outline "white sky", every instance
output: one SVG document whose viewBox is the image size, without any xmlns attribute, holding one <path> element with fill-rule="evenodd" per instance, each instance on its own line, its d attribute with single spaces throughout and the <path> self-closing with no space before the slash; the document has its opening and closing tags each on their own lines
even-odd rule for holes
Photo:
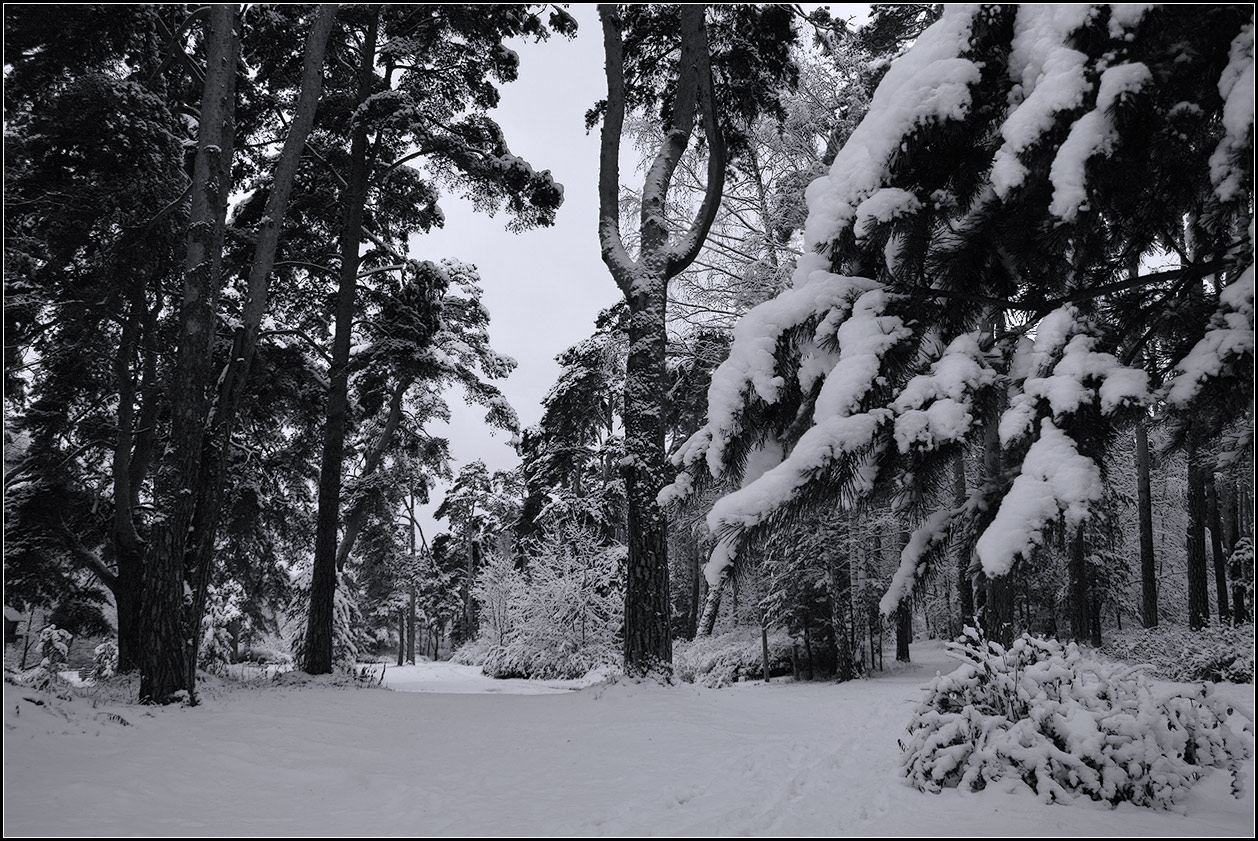
<svg viewBox="0 0 1258 841">
<path fill-rule="evenodd" d="M 579 22 L 578 36 L 571 41 L 555 36 L 540 44 L 512 42 L 521 62 L 518 81 L 501 87 L 501 106 L 491 114 L 501 125 L 511 151 L 529 161 L 538 171 L 548 169 L 564 188 L 564 201 L 553 227 L 514 234 L 505 231 L 506 216 L 490 217 L 472 210 L 471 203 L 446 194 L 439 202 L 446 215 L 445 227 L 410 239 L 411 256 L 418 259 L 456 258 L 477 265 L 485 292 L 483 301 L 491 316 L 490 333 L 492 347 L 515 358 L 520 365 L 510 377 L 497 383 L 518 413 L 524 428 L 540 421 L 542 400 L 560 372 L 554 357 L 592 332 L 597 312 L 616 303 L 620 294 L 600 258 L 597 233 L 598 128 L 586 135 L 583 113 L 606 94 L 601 30 L 593 4 L 574 4 L 567 9 Z M 461 392 L 448 395 L 453 415 L 451 425 L 430 424 L 429 433 L 449 438 L 455 473 L 463 464 L 479 458 L 492 470 L 509 469 L 519 462 L 506 434 L 485 427 L 482 408 L 465 406 Z M 431 518 L 445 491 L 439 487 L 419 519 L 428 539 L 447 527 Z M 831 5 L 837 17 L 851 17 L 857 25 L 868 19 L 868 6 L 863 4 Z M 632 167 L 622 165 L 622 177 L 628 184 L 638 175 Z"/>
</svg>

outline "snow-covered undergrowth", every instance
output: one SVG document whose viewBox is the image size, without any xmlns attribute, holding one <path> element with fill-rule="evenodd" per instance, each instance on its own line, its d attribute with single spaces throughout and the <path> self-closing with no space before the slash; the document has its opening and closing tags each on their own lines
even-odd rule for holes
<svg viewBox="0 0 1258 841">
<path fill-rule="evenodd" d="M 1115 804 L 1123 802 L 1163 809 L 1175 809 L 1207 768 L 1224 768 L 1231 774 L 1233 795 L 1240 798 L 1244 786 L 1241 762 L 1252 754 L 1252 726 L 1227 703 L 1212 696 L 1208 683 L 1196 692 L 1160 692 L 1138 669 L 1088 660 L 1075 645 L 1023 635 L 1007 650 L 967 629 L 967 644 L 949 644 L 950 653 L 963 662 L 959 668 L 932 681 L 911 722 L 902 760 L 906 782 L 934 793 L 952 785 L 975 791 L 1002 779 L 1021 779 L 1045 802 L 1070 802 L 1076 794 Z"/>
<path fill-rule="evenodd" d="M 744 679 L 758 679 L 763 677 L 762 639 L 758 628 L 742 627 L 717 635 L 697 638 L 691 641 L 677 640 L 673 647 L 674 676 L 681 681 L 712 687 L 726 686 Z M 784 630 L 776 629 L 769 632 L 770 675 L 774 676 L 792 674 L 792 639 Z"/>
<path fill-rule="evenodd" d="M 1255 628 L 1252 623 L 1237 626 L 1217 625 L 1194 631 L 1182 626 L 1164 626 L 1120 632 L 1107 641 L 1102 650 L 1110 656 L 1130 663 L 1149 664 L 1154 675 L 1170 680 L 1188 682 L 1199 681 L 1252 683 L 1254 676 L 1254 654 Z"/>
</svg>

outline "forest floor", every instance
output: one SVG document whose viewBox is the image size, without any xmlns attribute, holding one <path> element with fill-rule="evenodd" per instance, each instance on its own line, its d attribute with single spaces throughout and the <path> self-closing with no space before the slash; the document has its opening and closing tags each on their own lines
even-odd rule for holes
<svg viewBox="0 0 1258 841">
<path fill-rule="evenodd" d="M 622 681 L 580 687 L 574 682 L 493 681 L 464 666 L 434 662 L 387 670 L 384 690 L 337 686 L 327 679 L 242 685 L 206 679 L 199 708 L 147 708 L 79 697 L 71 703 L 8 684 L 4 685 L 4 835 L 216 835 L 322 836 L 425 835 L 582 835 L 1105 836 L 1253 836 L 1254 832 L 1254 761 L 1248 759 L 1245 797 L 1232 799 L 1226 772 L 1210 772 L 1184 801 L 1185 815 L 1123 805 L 1113 809 L 1086 799 L 1063 805 L 1044 805 L 1020 781 L 978 792 L 923 793 L 900 783 L 898 741 L 929 677 L 953 665 L 936 642 L 913 645 L 914 663 L 850 684 L 757 682 L 719 689 Z M 1253 686 L 1222 684 L 1217 690 L 1253 720 Z"/>
</svg>

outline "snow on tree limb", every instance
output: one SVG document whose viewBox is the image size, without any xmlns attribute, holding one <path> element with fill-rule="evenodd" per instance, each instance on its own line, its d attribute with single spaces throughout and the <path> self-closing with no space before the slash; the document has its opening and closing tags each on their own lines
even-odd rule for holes
<svg viewBox="0 0 1258 841">
<path fill-rule="evenodd" d="M 708 396 L 708 423 L 673 455 L 673 464 L 688 467 L 705 457 L 712 475 L 719 478 L 726 470 L 725 453 L 728 442 L 742 431 L 741 418 L 746 401 L 753 396 L 770 405 L 778 400 L 786 381 L 776 373 L 776 349 L 781 338 L 791 331 L 814 320 L 822 323 L 817 332 L 829 331 L 833 336 L 833 325 L 847 316 L 858 297 L 876 286 L 872 280 L 839 276 L 819 268 L 823 261 L 815 255 L 800 260 L 801 267 L 813 267 L 802 284 L 755 308 L 746 314 L 736 327 L 729 355 L 713 374 Z"/>
<path fill-rule="evenodd" d="M 1022 463 L 1021 472 L 1002 501 L 995 518 L 977 541 L 976 552 L 985 573 L 992 577 L 1007 574 L 1017 559 L 1028 555 L 1032 548 L 1042 541 L 1044 527 L 1062 515 L 1068 527 L 1076 526 L 1088 517 L 1091 505 L 1100 501 L 1103 492 L 1100 469 L 1093 460 L 1079 453 L 1074 441 L 1057 427 L 1050 418 L 1041 420 L 1041 434 L 1031 447 Z"/>
<path fill-rule="evenodd" d="M 1052 214 L 1066 222 L 1073 222 L 1087 199 L 1086 164 L 1094 155 L 1101 154 L 1109 156 L 1120 138 L 1113 119 L 1112 110 L 1122 97 L 1138 91 L 1153 78 L 1146 64 L 1136 62 L 1107 68 L 1102 74 L 1095 108 L 1078 119 L 1071 128 L 1070 133 L 1057 152 L 1050 171 L 1050 180 L 1055 189 L 1049 209 Z"/>
<path fill-rule="evenodd" d="M 1018 372 L 1019 364 L 1015 359 L 1013 377 L 1017 380 L 1024 376 L 1020 392 L 1014 395 L 1010 405 L 1000 420 L 999 432 L 1002 445 L 1008 445 L 1026 433 L 1033 425 L 1040 399 L 1046 402 L 1055 418 L 1075 413 L 1083 405 L 1098 403 L 1102 413 L 1108 415 L 1124 405 L 1145 403 L 1148 398 L 1148 377 L 1145 371 L 1122 366 L 1114 355 L 1093 350 L 1099 340 L 1088 332 L 1075 306 L 1067 305 L 1053 312 L 1042 321 L 1033 348 L 1026 354 L 1029 360 L 1024 371 Z"/>
<path fill-rule="evenodd" d="M 1255 114 L 1254 25 L 1252 21 L 1231 42 L 1228 65 L 1221 75 L 1218 85 L 1219 94 L 1224 100 L 1222 120 L 1224 133 L 1210 159 L 1210 173 L 1217 197 L 1223 201 L 1233 200 L 1243 194 L 1247 174 L 1243 164 L 1249 163 L 1248 179 L 1252 181 L 1252 149 Z"/>
<path fill-rule="evenodd" d="M 895 421 L 895 437 L 899 451 L 905 453 L 915 446 L 931 449 L 945 443 L 963 440 L 974 422 L 972 401 L 975 392 L 994 383 L 998 373 L 989 366 L 979 346 L 979 333 L 971 332 L 960 335 L 951 342 L 927 374 L 921 374 L 909 380 L 891 405 L 898 415 Z"/>
<path fill-rule="evenodd" d="M 923 560 L 928 553 L 936 549 L 948 538 L 950 525 L 954 517 L 964 511 L 963 507 L 959 509 L 943 509 L 932 514 L 915 529 L 901 554 L 900 564 L 887 591 L 880 601 L 879 610 L 885 618 L 891 616 L 902 601 L 913 593 L 923 567 Z"/>
<path fill-rule="evenodd" d="M 948 6 L 940 19 L 921 35 L 911 50 L 895 61 L 879 85 L 866 116 L 835 159 L 828 174 L 811 183 L 806 192 L 809 214 L 805 229 L 805 246 L 810 250 L 830 243 L 854 221 L 859 205 L 883 185 L 904 136 L 918 126 L 938 121 L 962 119 L 971 106 L 971 86 L 979 82 L 980 68 L 970 60 L 959 57 L 967 47 L 978 6 Z"/>
<path fill-rule="evenodd" d="M 1255 272 L 1252 263 L 1237 281 L 1226 288 L 1220 295 L 1220 306 L 1204 336 L 1177 365 L 1175 376 L 1169 383 L 1168 400 L 1172 405 L 1182 407 L 1188 405 L 1199 393 L 1206 382 L 1223 374 L 1230 366 L 1242 364 L 1247 356 L 1252 370 L 1255 340 L 1254 300 L 1255 294 Z"/>
</svg>

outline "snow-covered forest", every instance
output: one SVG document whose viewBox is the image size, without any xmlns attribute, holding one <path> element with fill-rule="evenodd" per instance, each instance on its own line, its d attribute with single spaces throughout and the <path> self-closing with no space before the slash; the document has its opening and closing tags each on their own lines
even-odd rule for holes
<svg viewBox="0 0 1258 841">
<path fill-rule="evenodd" d="M 1253 5 L 9 5 L 4 8 L 4 827 L 6 835 L 649 834 L 938 835 L 1254 835 L 1254 14 Z"/>
</svg>

